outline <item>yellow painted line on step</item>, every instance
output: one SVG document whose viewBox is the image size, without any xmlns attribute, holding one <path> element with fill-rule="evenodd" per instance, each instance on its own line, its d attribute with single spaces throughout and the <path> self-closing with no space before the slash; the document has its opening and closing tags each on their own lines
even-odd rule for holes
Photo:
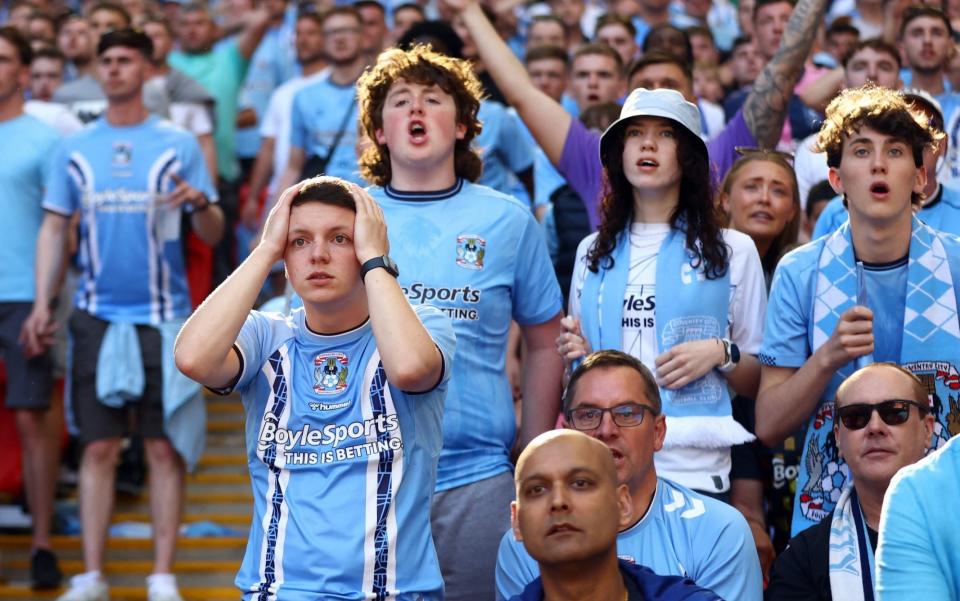
<svg viewBox="0 0 960 601">
<path fill-rule="evenodd" d="M 178 538 L 177 547 L 181 549 L 208 549 L 245 548 L 247 541 L 246 537 L 238 536 L 223 537 L 193 538 L 182 537 Z M 152 549 L 153 543 L 152 539 L 144 538 L 111 538 L 107 540 L 107 547 L 112 550 L 133 550 Z M 29 534 L 9 534 L 0 536 L 0 547 L 8 548 L 15 547 L 30 549 L 31 539 Z M 52 539 L 53 550 L 70 549 L 79 549 L 81 544 L 79 536 L 54 535 Z"/>
<path fill-rule="evenodd" d="M 242 454 L 207 453 L 202 456 L 199 462 L 199 466 L 222 466 L 247 467 L 247 460 L 246 456 Z"/>
<path fill-rule="evenodd" d="M 174 567 L 174 573 L 201 572 L 223 572 L 234 574 L 239 570 L 241 561 L 239 557 L 235 560 L 178 560 Z M 105 564 L 105 571 L 109 574 L 151 573 L 154 564 L 152 560 L 107 560 Z M 72 574 L 84 572 L 84 566 L 81 560 L 60 559 L 58 564 L 65 573 Z M 7 569 L 29 569 L 30 565 L 29 558 L 11 560 L 2 563 Z"/>
<path fill-rule="evenodd" d="M 202 473 L 192 474 L 187 477 L 188 483 L 195 484 L 236 484 L 249 485 L 249 477 L 247 471 L 245 470 L 241 472 L 223 473 Z"/>
<path fill-rule="evenodd" d="M 217 432 L 215 433 L 229 432 L 244 433 L 243 420 L 224 420 L 220 421 L 207 421 L 207 432 Z"/>
<path fill-rule="evenodd" d="M 251 521 L 251 513 L 245 513 L 239 514 L 235 513 L 210 512 L 208 513 L 188 513 L 183 516 L 181 522 L 184 523 L 191 523 L 203 521 L 210 521 L 222 524 L 245 525 L 249 525 Z M 115 512 L 112 518 L 113 523 L 131 522 L 150 523 L 150 514 L 143 512 Z"/>
<path fill-rule="evenodd" d="M 236 601 L 240 596 L 239 590 L 233 587 L 181 587 L 179 591 L 186 601 Z M 0 586 L 0 599 L 30 600 L 37 599 L 56 599 L 64 590 L 42 591 L 34 591 L 26 586 Z M 146 587 L 127 587 L 110 587 L 110 597 L 112 601 L 146 601 Z"/>
<path fill-rule="evenodd" d="M 206 404 L 207 414 L 234 414 L 243 415 L 243 407 L 240 401 L 216 401 L 214 402 L 209 402 Z"/>
</svg>

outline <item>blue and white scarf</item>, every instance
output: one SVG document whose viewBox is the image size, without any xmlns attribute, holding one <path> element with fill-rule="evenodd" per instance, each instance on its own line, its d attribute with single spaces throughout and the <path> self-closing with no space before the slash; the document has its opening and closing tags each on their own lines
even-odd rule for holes
<svg viewBox="0 0 960 601">
<path fill-rule="evenodd" d="M 829 569 L 830 587 L 834 597 L 850 601 L 874 601 L 873 584 L 875 577 L 875 561 L 866 522 L 863 516 L 856 491 L 852 485 L 848 485 L 842 493 L 833 514 L 829 539 Z"/>
<path fill-rule="evenodd" d="M 937 232 L 914 217 L 909 256 L 902 343 L 899 364 L 917 375 L 935 394 L 933 412 L 937 421 L 932 445 L 934 449 L 950 438 L 948 414 L 960 419 L 960 374 L 956 371 L 960 361 L 960 324 L 958 320 L 956 291 L 947 252 L 960 253 L 960 240 Z M 836 504 L 850 479 L 846 464 L 839 456 L 832 434 L 833 418 L 833 401 L 837 388 L 856 368 L 856 362 L 850 362 L 835 373 L 828 384 L 808 429 L 797 489 L 793 527 L 794 533 L 824 518 Z M 857 304 L 858 286 L 857 266 L 848 221 L 822 242 L 813 301 L 812 327 L 809 336 L 812 354 L 829 339 L 844 312 Z"/>
<path fill-rule="evenodd" d="M 725 336 L 728 326 L 730 287 L 729 268 L 724 276 L 707 280 L 702 268 L 692 268 L 692 255 L 686 247 L 685 234 L 682 227 L 672 228 L 662 244 L 657 257 L 655 323 L 659 353 L 665 352 L 677 344 Z M 704 376 L 678 390 L 660 389 L 663 411 L 669 420 L 665 447 L 724 448 L 753 440 L 753 436 L 733 419 L 730 399 L 725 379 L 714 369 Z M 620 236 L 611 254 L 614 264 L 608 269 L 602 265 L 596 274 L 587 269 L 581 297 L 581 316 L 582 330 L 593 350 L 621 349 L 624 296 L 629 277 L 631 247 L 628 227 Z"/>
</svg>

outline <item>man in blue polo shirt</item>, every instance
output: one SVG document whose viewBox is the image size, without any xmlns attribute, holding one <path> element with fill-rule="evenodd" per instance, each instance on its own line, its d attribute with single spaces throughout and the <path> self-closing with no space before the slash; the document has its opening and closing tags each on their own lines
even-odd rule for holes
<svg viewBox="0 0 960 601">
<path fill-rule="evenodd" d="M 742 601 L 760 601 L 762 597 L 762 580 L 759 561 L 749 526 L 739 512 L 730 506 L 657 476 L 653 456 L 662 446 L 666 431 L 666 421 L 661 412 L 659 389 L 650 371 L 634 357 L 618 351 L 604 350 L 589 355 L 571 376 L 564 399 L 564 413 L 567 427 L 581 431 L 605 444 L 613 454 L 619 483 L 628 487 L 630 502 L 617 536 L 617 552 L 620 558 L 646 567 L 661 575 L 683 576 L 727 599 Z M 540 574 L 537 563 L 514 532 L 508 532 L 501 541 L 496 570 L 497 599 L 508 599 L 519 593 Z M 521 488 L 518 479 L 518 503 Z"/>
<path fill-rule="evenodd" d="M 144 439 L 150 477 L 155 545 L 154 572 L 148 579 L 149 601 L 179 601 L 172 571 L 186 467 L 196 463 L 202 450 L 205 416 L 198 389 L 176 372 L 172 364 L 172 340 L 190 309 L 181 236 L 182 213 L 189 214 L 192 228 L 203 241 L 214 245 L 223 231 L 223 216 L 215 203 L 216 195 L 195 136 L 150 114 L 143 103 L 143 85 L 150 71 L 152 43 L 144 33 L 126 28 L 105 33 L 98 44 L 98 71 L 109 105 L 102 118 L 64 141 L 54 159 L 43 204 L 45 212 L 37 244 L 36 298 L 22 332 L 29 353 L 44 349 L 51 326 L 50 304 L 59 287 L 70 217 L 80 212 L 79 260 L 81 271 L 70 328 L 73 348 L 71 372 L 72 419 L 84 448 L 80 468 L 80 500 L 85 572 L 75 577 L 61 601 L 94 601 L 108 598 L 107 586 L 102 574 L 105 539 L 112 511 L 114 471 L 128 425 L 133 421 Z"/>
<path fill-rule="evenodd" d="M 437 309 L 424 305 L 411 307 L 397 281 L 398 267 L 388 256 L 389 246 L 383 213 L 367 192 L 338 178 L 318 177 L 285 190 L 266 221 L 261 241 L 234 274 L 207 299 L 185 326 L 177 341 L 176 365 L 194 379 L 221 392 L 240 390 L 246 416 L 247 454 L 254 494 L 254 517 L 245 556 L 236 580 L 244 600 L 386 599 L 436 601 L 443 599 L 443 584 L 429 529 L 430 504 L 440 447 L 443 404 L 454 356 L 454 336 L 449 320 Z M 250 311 L 273 264 L 283 258 L 288 279 L 304 304 L 289 316 Z"/>
<path fill-rule="evenodd" d="M 329 67 L 329 75 L 300 89 L 294 96 L 290 116 L 290 144 L 287 165 L 275 188 L 280 192 L 304 176 L 327 174 L 357 183 L 363 182 L 357 170 L 355 150 L 357 117 L 356 82 L 365 66 L 362 50 L 361 18 L 356 9 L 347 5 L 331 9 L 321 17 L 324 40 L 324 54 Z"/>
</svg>

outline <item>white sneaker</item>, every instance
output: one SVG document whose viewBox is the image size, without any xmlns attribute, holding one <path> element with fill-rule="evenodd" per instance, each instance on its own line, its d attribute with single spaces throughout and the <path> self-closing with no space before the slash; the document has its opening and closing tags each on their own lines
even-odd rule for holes
<svg viewBox="0 0 960 601">
<path fill-rule="evenodd" d="M 146 578 L 147 590 L 147 601 L 185 601 L 180 595 L 177 588 L 175 576 L 172 574 L 152 574 Z"/>
<path fill-rule="evenodd" d="M 57 598 L 57 601 L 109 601 L 109 596 L 108 587 L 106 583 L 98 572 L 89 572 L 73 576 L 70 581 L 70 587 L 64 594 Z"/>
</svg>

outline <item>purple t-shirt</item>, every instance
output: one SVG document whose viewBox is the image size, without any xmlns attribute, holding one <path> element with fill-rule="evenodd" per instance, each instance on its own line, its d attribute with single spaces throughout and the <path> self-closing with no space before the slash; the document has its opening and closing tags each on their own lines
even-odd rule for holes
<svg viewBox="0 0 960 601">
<path fill-rule="evenodd" d="M 597 231 L 599 224 L 599 206 L 602 184 L 603 169 L 599 159 L 600 135 L 588 129 L 578 120 L 574 119 L 567 135 L 558 169 L 568 183 L 580 197 L 585 204 L 592 231 Z M 757 142 L 747 127 L 740 109 L 718 135 L 709 141 L 707 145 L 711 165 L 712 183 L 715 190 L 737 158 L 735 148 L 739 146 L 755 147 Z"/>
</svg>

